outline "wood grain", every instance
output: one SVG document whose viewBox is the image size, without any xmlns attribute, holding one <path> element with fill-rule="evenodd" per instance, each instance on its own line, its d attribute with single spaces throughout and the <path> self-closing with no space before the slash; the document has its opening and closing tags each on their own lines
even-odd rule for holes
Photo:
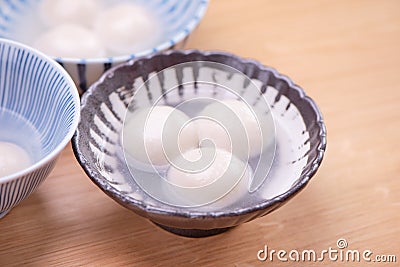
<svg viewBox="0 0 400 267">
<path fill-rule="evenodd" d="M 213 0 L 202 23 L 188 42 L 188 47 L 209 50 L 225 50 L 244 57 L 254 58 L 288 75 L 316 101 L 323 112 L 328 131 L 328 148 L 322 166 L 307 188 L 287 204 L 272 214 L 243 225 L 222 235 L 201 239 L 191 239 L 178 237 L 157 228 L 153 224 L 118 205 L 98 189 L 85 175 L 75 160 L 70 145 L 65 149 L 55 169 L 41 187 L 0 222 L 0 266 L 19 266 L 25 264 L 29 266 L 176 266 L 260 266 L 264 265 L 283 266 L 340 266 L 343 262 L 332 262 L 327 259 L 323 262 L 285 263 L 277 260 L 261 262 L 257 260 L 257 252 L 267 244 L 270 249 L 298 250 L 311 249 L 321 251 L 330 247 L 336 248 L 336 240 L 346 238 L 350 249 L 371 250 L 376 254 L 397 254 L 397 263 L 377 263 L 377 266 L 398 266 L 400 259 L 400 86 L 398 81 L 400 73 L 400 1 L 324 1 Z M 349 262 L 347 266 L 363 266 L 372 264 Z"/>
</svg>

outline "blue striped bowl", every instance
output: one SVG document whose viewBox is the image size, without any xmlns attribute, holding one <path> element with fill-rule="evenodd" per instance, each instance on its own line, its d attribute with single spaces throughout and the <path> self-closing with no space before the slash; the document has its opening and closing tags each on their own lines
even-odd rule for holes
<svg viewBox="0 0 400 267">
<path fill-rule="evenodd" d="M 134 58 L 169 49 L 179 49 L 184 47 L 189 35 L 196 27 L 204 15 L 208 4 L 208 0 L 137 0 L 135 1 L 146 6 L 155 13 L 157 17 L 161 19 L 165 33 L 161 42 L 156 46 L 134 54 L 105 58 L 53 58 L 65 68 L 72 77 L 81 93 L 85 92 L 88 87 L 94 82 L 99 79 L 102 74 L 111 67 Z M 33 12 L 37 7 L 41 0 L 0 0 L 0 38 L 5 38 L 14 40 L 31 45 L 29 39 L 39 33 L 33 24 L 32 26 L 29 22 Z"/>
<path fill-rule="evenodd" d="M 0 141 L 14 143 L 24 148 L 29 153 L 33 163 L 29 167 L 11 175 L 0 177 L 0 218 L 6 214 L 15 206 L 31 194 L 48 175 L 54 166 L 57 158 L 60 153 L 70 140 L 78 124 L 80 108 L 78 91 L 73 81 L 65 70 L 53 60 L 45 55 L 24 45 L 5 39 L 0 39 Z"/>
</svg>

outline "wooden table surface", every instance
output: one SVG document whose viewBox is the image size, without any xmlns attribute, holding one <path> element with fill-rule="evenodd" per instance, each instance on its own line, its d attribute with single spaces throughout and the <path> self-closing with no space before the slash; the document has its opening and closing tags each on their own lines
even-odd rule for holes
<svg viewBox="0 0 400 267">
<path fill-rule="evenodd" d="M 371 259 L 378 255 L 397 255 L 397 263 L 374 263 L 378 266 L 400 266 L 400 73 L 400 1 L 345 1 L 306 0 L 286 1 L 245 0 L 212 0 L 202 23 L 188 42 L 188 48 L 225 50 L 244 57 L 254 58 L 288 75 L 306 91 L 318 104 L 324 116 L 328 132 L 327 151 L 321 167 L 306 189 L 281 208 L 269 215 L 238 227 L 222 235 L 199 239 L 192 239 L 175 236 L 158 228 L 145 219 L 120 206 L 99 190 L 86 176 L 74 158 L 70 145 L 64 150 L 55 169 L 38 190 L 0 221 L 0 266 L 47 266 L 51 265 L 74 266 L 172 266 L 176 265 L 191 266 L 302 266 L 343 265 L 345 262 L 330 260 L 327 255 L 322 262 L 283 262 L 275 258 L 260 262 L 256 254 L 267 245 L 269 249 L 292 251 L 338 249 L 336 242 L 341 238 L 347 239 L 348 249 L 373 252 Z M 347 262 L 347 266 L 366 266 L 362 259 L 360 263 Z"/>
</svg>

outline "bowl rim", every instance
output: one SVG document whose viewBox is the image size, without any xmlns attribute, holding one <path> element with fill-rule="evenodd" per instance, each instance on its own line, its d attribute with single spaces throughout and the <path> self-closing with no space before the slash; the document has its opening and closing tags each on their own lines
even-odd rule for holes
<svg viewBox="0 0 400 267">
<path fill-rule="evenodd" d="M 296 91 L 301 99 L 307 102 L 316 116 L 316 125 L 319 130 L 317 135 L 320 142 L 316 150 L 318 153 L 307 172 L 301 173 L 296 182 L 285 192 L 270 199 L 266 199 L 256 205 L 238 209 L 233 209 L 229 211 L 206 211 L 198 212 L 191 210 L 181 210 L 171 207 L 171 209 L 162 208 L 152 205 L 147 204 L 142 201 L 129 196 L 111 186 L 95 173 L 95 171 L 88 167 L 86 158 L 83 155 L 78 145 L 80 132 L 79 125 L 72 139 L 72 146 L 74 154 L 85 173 L 99 188 L 114 200 L 126 207 L 136 207 L 147 215 L 140 215 L 151 218 L 146 214 L 151 214 L 173 216 L 192 219 L 199 218 L 203 219 L 210 218 L 235 217 L 266 209 L 275 205 L 284 203 L 303 189 L 315 174 L 320 166 L 323 159 L 327 143 L 327 133 L 322 114 L 316 103 L 309 97 L 301 87 L 296 84 L 287 76 L 278 72 L 274 67 L 266 66 L 256 60 L 241 57 L 228 52 L 215 50 L 205 51 L 194 49 L 189 50 L 173 50 L 163 51 L 137 58 L 111 68 L 101 76 L 101 78 L 91 85 L 89 89 L 84 93 L 81 99 L 81 111 L 85 109 L 88 99 L 96 92 L 96 88 L 112 73 L 118 69 L 133 65 L 139 61 L 145 61 L 157 56 L 163 55 L 168 56 L 172 54 L 187 55 L 196 53 L 203 56 L 217 55 L 222 56 L 231 57 L 237 60 L 242 64 L 254 64 L 258 69 L 270 71 L 278 78 L 286 81 L 291 89 Z"/>
<path fill-rule="evenodd" d="M 73 101 L 75 105 L 73 121 L 69 130 L 60 143 L 47 155 L 28 167 L 21 170 L 12 174 L 6 176 L 0 177 L 0 184 L 6 183 L 17 179 L 34 172 L 55 158 L 66 146 L 70 141 L 78 125 L 80 116 L 80 100 L 77 87 L 72 79 L 65 69 L 61 65 L 55 61 L 50 57 L 36 49 L 22 43 L 8 39 L 0 38 L 0 44 L 5 44 L 10 47 L 14 47 L 22 49 L 44 60 L 60 73 L 61 73 L 67 84 L 69 84 L 68 88 L 73 98 Z"/>
<path fill-rule="evenodd" d="M 123 62 L 155 53 L 165 50 L 177 44 L 189 36 L 189 35 L 198 25 L 205 14 L 210 0 L 200 0 L 199 5 L 193 17 L 186 25 L 186 27 L 173 35 L 172 37 L 165 41 L 161 41 L 154 47 L 144 50 L 135 53 L 118 56 L 105 57 L 91 58 L 84 58 L 64 57 L 50 56 L 55 60 L 60 63 L 73 64 L 100 64 L 118 62 Z"/>
</svg>

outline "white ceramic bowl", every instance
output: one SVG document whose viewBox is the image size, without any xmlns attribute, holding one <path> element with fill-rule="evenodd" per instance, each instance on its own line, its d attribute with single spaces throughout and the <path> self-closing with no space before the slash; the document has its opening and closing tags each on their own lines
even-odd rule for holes
<svg viewBox="0 0 400 267">
<path fill-rule="evenodd" d="M 10 40 L 0 39 L 0 142 L 6 142 L 15 144 L 25 149 L 28 153 L 32 162 L 30 166 L 12 174 L 0 177 L 0 218 L 7 214 L 11 209 L 31 194 L 48 175 L 55 165 L 57 157 L 70 140 L 78 124 L 80 108 L 78 91 L 73 81 L 65 70 L 56 62 L 42 53 Z"/>
<path fill-rule="evenodd" d="M 160 41 L 154 46 L 139 52 L 119 56 L 115 56 L 100 58 L 65 58 L 55 55 L 54 59 L 62 65 L 72 77 L 81 93 L 83 92 L 107 70 L 113 66 L 134 58 L 156 52 L 168 49 L 176 49 L 183 48 L 190 34 L 196 27 L 205 13 L 208 4 L 208 0 L 138 0 L 133 2 L 145 5 L 161 22 L 164 33 Z M 33 46 L 33 41 L 43 30 L 43 26 L 40 25 L 38 13 L 38 6 L 42 0 L 0 0 L 0 38 L 5 38 L 15 40 Z M 118 1 L 111 1 L 103 0 L 103 2 L 113 4 L 118 3 Z M 88 10 L 84 12 L 96 12 Z"/>
</svg>

